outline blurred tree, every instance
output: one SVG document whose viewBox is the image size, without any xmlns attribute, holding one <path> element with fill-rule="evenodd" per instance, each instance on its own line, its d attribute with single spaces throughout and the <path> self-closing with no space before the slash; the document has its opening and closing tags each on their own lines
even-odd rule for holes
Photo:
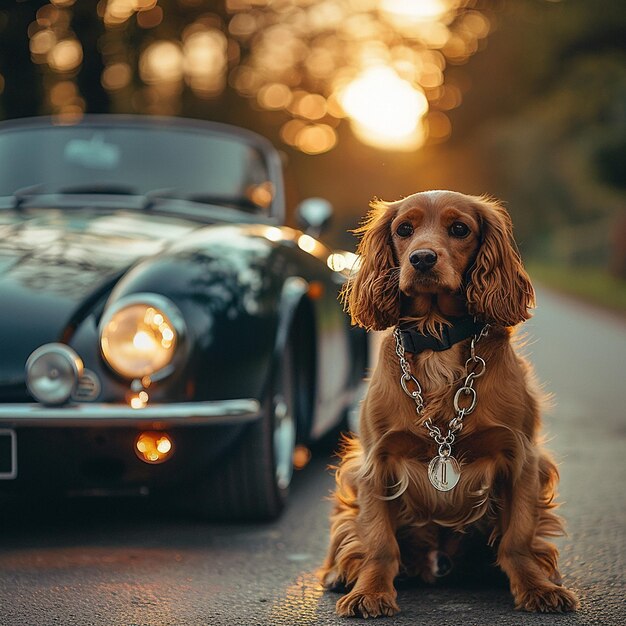
<svg viewBox="0 0 626 626">
<path fill-rule="evenodd" d="M 623 261 L 618 261 L 626 247 L 623 228 L 617 228 L 626 208 L 624 157 L 626 150 L 626 22 L 626 5 L 610 0 L 601 0 L 591 3 L 580 0 L 541 3 L 533 0 L 505 4 L 498 12 L 498 27 L 490 37 L 490 49 L 467 68 L 473 87 L 453 117 L 457 131 L 452 141 L 471 144 L 474 157 L 489 164 L 488 171 L 482 172 L 489 188 L 508 200 L 518 231 L 527 251 L 542 259 L 559 263 L 610 266 L 615 273 L 626 277 Z"/>
<path fill-rule="evenodd" d="M 6 9 L 0 11 L 0 73 L 2 89 L 2 97 L 0 101 L 0 109 L 4 118 L 11 118 L 41 114 L 43 103 L 43 88 L 40 69 L 32 63 L 27 32 L 35 10 L 45 4 L 45 0 L 40 2 L 16 3 L 10 10 Z"/>
<path fill-rule="evenodd" d="M 105 29 L 103 23 L 94 17 L 97 13 L 97 6 L 98 0 L 82 0 L 75 5 L 73 12 L 71 25 L 73 30 L 77 35 L 83 51 L 83 64 L 77 76 L 77 86 L 86 101 L 85 109 L 91 113 L 106 113 L 110 111 L 110 101 L 108 93 L 104 87 L 101 79 L 104 69 L 100 47 Z"/>
</svg>

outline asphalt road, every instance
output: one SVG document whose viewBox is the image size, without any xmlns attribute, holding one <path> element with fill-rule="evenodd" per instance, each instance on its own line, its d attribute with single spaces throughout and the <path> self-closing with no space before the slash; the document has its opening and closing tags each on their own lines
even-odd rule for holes
<svg viewBox="0 0 626 626">
<path fill-rule="evenodd" d="M 332 476 L 324 469 L 329 459 L 319 452 L 310 465 L 296 476 L 290 506 L 279 522 L 261 526 L 206 525 L 171 513 L 163 502 L 161 512 L 143 509 L 143 505 L 114 502 L 60 503 L 53 512 L 34 502 L 25 509 L 0 511 L 0 625 L 34 625 L 281 625 L 346 624 L 333 614 L 338 595 L 321 591 L 313 574 L 326 548 L 329 503 L 324 499 L 332 486 Z M 382 620 L 384 624 L 435 625 L 609 625 L 626 624 L 624 596 L 624 558 L 626 506 L 625 407 L 626 322 L 542 290 L 537 315 L 527 325 L 530 354 L 547 389 L 556 395 L 556 406 L 545 419 L 551 447 L 561 462 L 562 513 L 568 520 L 569 536 L 560 541 L 565 582 L 581 594 L 581 612 L 563 616 L 526 614 L 514 611 L 511 598 L 501 579 L 474 576 L 461 582 L 403 587 L 399 592 L 400 615 Z"/>
</svg>

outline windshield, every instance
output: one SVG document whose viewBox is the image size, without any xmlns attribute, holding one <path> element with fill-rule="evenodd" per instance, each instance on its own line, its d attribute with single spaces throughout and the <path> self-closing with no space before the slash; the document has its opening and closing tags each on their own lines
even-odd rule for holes
<svg viewBox="0 0 626 626">
<path fill-rule="evenodd" d="M 263 153 L 237 136 L 184 128 L 176 129 L 151 126 L 101 126 L 77 125 L 12 129 L 0 133 L 0 196 L 10 196 L 19 190 L 38 185 L 40 193 L 126 193 L 143 195 L 163 189 L 163 194 L 202 201 L 224 202 L 253 212 L 265 212 L 271 202 L 273 191 Z"/>
</svg>

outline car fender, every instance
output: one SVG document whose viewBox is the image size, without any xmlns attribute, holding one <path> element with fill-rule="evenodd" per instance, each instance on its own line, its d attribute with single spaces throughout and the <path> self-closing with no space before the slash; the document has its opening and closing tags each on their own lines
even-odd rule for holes
<svg viewBox="0 0 626 626">
<path fill-rule="evenodd" d="M 274 350 L 273 359 L 274 363 L 277 363 L 286 346 L 290 331 L 298 308 L 305 298 L 308 291 L 309 284 L 304 278 L 297 276 L 287 277 L 282 287 L 278 313 L 278 325 Z"/>
<path fill-rule="evenodd" d="M 184 360 L 180 361 L 175 372 L 153 389 L 156 397 L 196 400 L 228 399 L 239 397 L 265 398 L 270 373 L 285 346 L 297 310 L 308 289 L 308 282 L 297 274 L 297 258 L 294 250 L 250 233 L 247 227 L 231 226 L 225 227 L 210 227 L 154 257 L 139 263 L 121 279 L 109 297 L 107 306 L 128 295 L 140 293 L 157 293 L 168 298 L 180 309 L 188 328 Z"/>
</svg>

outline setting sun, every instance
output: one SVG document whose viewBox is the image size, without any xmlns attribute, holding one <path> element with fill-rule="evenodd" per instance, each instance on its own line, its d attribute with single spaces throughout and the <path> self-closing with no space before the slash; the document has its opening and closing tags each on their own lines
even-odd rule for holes
<svg viewBox="0 0 626 626">
<path fill-rule="evenodd" d="M 404 20 L 408 20 L 412 22 L 434 21 L 438 20 L 449 11 L 449 6 L 442 0 L 421 0 L 417 1 L 397 0 L 381 0 L 381 9 L 387 13 Z"/>
<path fill-rule="evenodd" d="M 421 120 L 428 110 L 428 103 L 424 93 L 400 77 L 393 69 L 383 66 L 376 66 L 365 71 L 343 89 L 340 96 L 341 104 L 351 120 L 355 134 L 366 143 L 384 148 L 404 150 L 409 150 L 420 146 L 425 139 Z"/>
</svg>

